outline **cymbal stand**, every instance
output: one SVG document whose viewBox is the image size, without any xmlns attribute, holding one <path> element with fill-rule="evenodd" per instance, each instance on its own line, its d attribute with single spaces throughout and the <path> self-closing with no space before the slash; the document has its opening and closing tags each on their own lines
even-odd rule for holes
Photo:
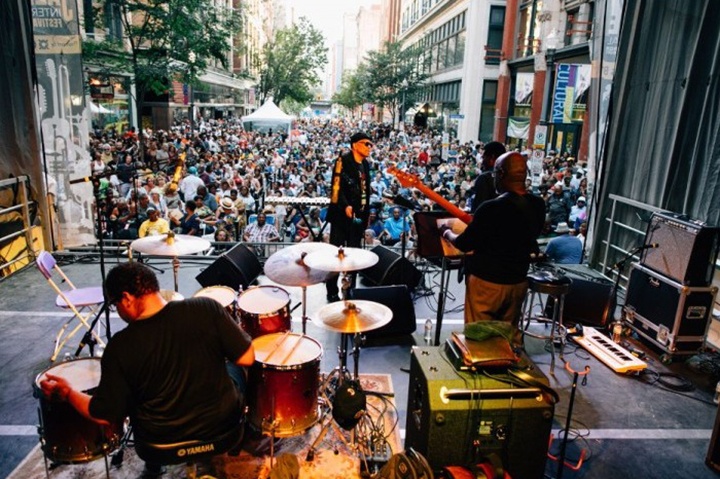
<svg viewBox="0 0 720 479">
<path fill-rule="evenodd" d="M 174 291 L 178 293 L 178 276 L 180 265 L 180 261 L 177 257 L 173 257 L 172 264 L 173 268 L 174 286 Z"/>
<path fill-rule="evenodd" d="M 311 462 L 314 458 L 315 450 L 317 446 L 323 439 L 331 427 L 348 449 L 354 449 L 355 438 L 354 429 L 351 433 L 350 443 L 333 419 L 332 412 L 332 405 L 334 397 L 338 389 L 346 379 L 351 379 L 347 367 L 347 334 L 341 332 L 341 341 L 338 349 L 339 365 L 332 370 L 325 378 L 320 387 L 320 392 L 322 405 L 322 412 L 319 422 L 322 427 L 317 437 L 310 446 L 306 458 L 306 462 Z"/>
<path fill-rule="evenodd" d="M 309 319 L 307 315 L 307 286 L 301 286 L 302 292 L 302 332 L 304 336 L 306 333 L 306 324 Z"/>
</svg>

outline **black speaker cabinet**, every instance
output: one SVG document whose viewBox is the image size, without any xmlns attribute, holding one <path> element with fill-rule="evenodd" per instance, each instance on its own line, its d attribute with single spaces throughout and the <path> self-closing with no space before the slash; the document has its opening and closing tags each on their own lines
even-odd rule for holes
<svg viewBox="0 0 720 479">
<path fill-rule="evenodd" d="M 204 287 L 223 285 L 238 291 L 240 285 L 244 289 L 248 288 L 262 272 L 262 267 L 257 257 L 252 250 L 243 244 L 238 244 L 230 250 L 218 257 L 218 259 L 196 276 L 196 280 Z"/>
<path fill-rule="evenodd" d="M 718 410 L 713 428 L 710 442 L 705 461 L 707 466 L 717 473 L 720 473 L 720 407 Z"/>
<path fill-rule="evenodd" d="M 442 347 L 412 347 L 406 426 L 405 449 L 411 447 L 425 456 L 434 470 L 439 471 L 447 465 L 473 465 L 483 456 L 494 453 L 501 459 L 503 466 L 513 478 L 543 479 L 554 410 L 554 405 L 531 390 L 500 380 L 508 377 L 503 374 L 494 374 L 492 379 L 480 373 L 463 372 L 455 370 Z M 548 381 L 544 374 L 533 365 L 529 373 L 537 380 L 547 385 Z"/>
<path fill-rule="evenodd" d="M 654 213 L 650 221 L 645 239 L 645 245 L 657 244 L 657 247 L 644 249 L 639 260 L 641 264 L 684 285 L 693 286 L 709 286 L 712 282 L 715 264 L 718 254 L 720 228 L 706 225 L 700 222 L 690 220 L 682 216 L 669 213 Z"/>
<path fill-rule="evenodd" d="M 383 246 L 379 245 L 370 250 L 379 256 L 379 261 L 375 265 L 360 272 L 361 277 L 370 284 L 376 286 L 399 285 L 406 285 L 412 292 L 418 285 L 422 277 L 422 273 L 408 260 L 397 253 Z"/>
<path fill-rule="evenodd" d="M 391 309 L 393 316 L 390 323 L 375 330 L 366 332 L 365 335 L 368 340 L 378 341 L 389 336 L 400 335 L 409 335 L 414 333 L 416 329 L 416 319 L 412 297 L 406 285 L 394 285 L 392 286 L 383 286 L 353 289 L 351 293 L 353 299 L 373 301 L 384 305 Z"/>
<path fill-rule="evenodd" d="M 693 354 L 702 347 L 713 309 L 717 288 L 713 286 L 709 287 L 693 287 L 685 286 L 639 264 L 633 264 L 626 293 L 625 316 L 633 330 L 653 345 L 670 354 Z"/>
<path fill-rule="evenodd" d="M 567 324 L 580 324 L 598 327 L 604 327 L 612 321 L 615 307 L 613 295 L 613 282 L 603 276 L 586 265 L 556 265 L 557 270 L 573 280 L 569 291 L 564 300 L 563 322 Z M 552 316 L 553 298 L 548 297 L 545 314 L 548 318 Z"/>
</svg>

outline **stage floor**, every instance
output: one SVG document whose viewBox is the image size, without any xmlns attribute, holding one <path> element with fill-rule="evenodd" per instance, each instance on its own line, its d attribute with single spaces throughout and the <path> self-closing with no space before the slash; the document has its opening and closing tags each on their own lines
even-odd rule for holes
<svg viewBox="0 0 720 479">
<path fill-rule="evenodd" d="M 649 369 L 659 374 L 639 377 L 616 374 L 582 349 L 570 343 L 565 348 L 565 358 L 575 370 L 591 367 L 586 384 L 577 387 L 571 425 L 573 441 L 568 448 L 567 460 L 575 462 L 581 448 L 587 449 L 589 457 L 578 472 L 565 469 L 564 478 L 599 478 L 620 477 L 653 478 L 681 477 L 704 478 L 718 477 L 704 464 L 717 407 L 711 400 L 720 369 L 716 360 L 697 361 L 703 372 L 681 360 L 664 366 L 654 351 L 635 342 L 635 347 L 646 351 Z M 55 294 L 36 268 L 32 266 L 0 282 L 0 434 L 0 477 L 7 477 L 37 444 L 38 404 L 32 393 L 35 376 L 49 367 L 55 334 L 68 315 L 54 306 Z M 425 283 L 431 286 L 434 295 L 416 297 L 414 301 L 418 327 L 415 334 L 391 345 L 362 347 L 359 363 L 359 373 L 391 375 L 398 409 L 400 433 L 403 438 L 407 413 L 410 355 L 412 344 L 423 345 L 423 326 L 427 317 L 436 322 L 437 297 L 439 276 L 431 271 L 425 275 Z M 527 338 L 526 349 L 532 360 L 545 373 L 561 398 L 555 409 L 554 432 L 566 425 L 573 376 L 558 364 L 550 375 L 550 354 L 543 340 Z M 449 283 L 450 296 L 446 305 L 441 332 L 441 345 L 452 331 L 461 331 L 464 288 L 452 271 Z M 101 275 L 97 257 L 83 258 L 79 255 L 62 268 L 78 286 L 100 285 Z M 306 333 L 324 346 L 320 371 L 329 371 L 338 364 L 337 350 L 340 334 L 328 331 L 309 321 Z M 202 288 L 195 278 L 211 261 L 183 261 L 179 273 L 179 293 L 188 298 Z M 326 303 L 324 284 L 307 287 L 307 311 L 310 318 Z M 173 290 L 173 275 L 169 261 L 153 260 L 151 264 L 163 270 L 159 277 L 162 289 Z M 302 332 L 301 307 L 293 312 L 293 331 Z M 290 293 L 292 307 L 301 300 L 301 288 L 283 287 Z M 79 334 L 60 355 L 74 354 L 80 340 Z M 125 325 L 116 315 L 111 320 L 112 331 L 116 331 Z M 547 476 L 557 477 L 555 465 L 548 460 Z M 110 257 L 106 261 L 106 269 L 125 259 Z M 695 387 L 690 391 L 671 390 L 686 383 Z M 272 284 L 265 276 L 259 276 L 259 284 Z M 557 454 L 559 443 L 556 439 L 552 447 Z M 459 440 L 448 436 L 448 441 Z"/>
</svg>

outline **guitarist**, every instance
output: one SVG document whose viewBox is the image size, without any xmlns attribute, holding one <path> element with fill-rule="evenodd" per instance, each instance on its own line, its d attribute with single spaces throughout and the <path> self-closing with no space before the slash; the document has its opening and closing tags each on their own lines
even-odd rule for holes
<svg viewBox="0 0 720 479">
<path fill-rule="evenodd" d="M 531 254 L 538 251 L 537 239 L 544 225 L 545 207 L 542 199 L 527 192 L 525 187 L 526 171 L 526 161 L 520 153 L 510 152 L 499 157 L 495 165 L 495 186 L 499 196 L 482 204 L 465 231 L 458 236 L 445 226 L 441 235 L 462 251 L 474 251 L 473 255 L 467 256 L 465 264 L 466 272 L 465 323 L 487 320 L 502 320 L 517 326 L 520 317 L 522 304 L 528 288 L 526 277 Z"/>
<path fill-rule="evenodd" d="M 344 153 L 334 161 L 332 173 L 331 200 L 328 210 L 327 218 L 331 225 L 330 238 L 330 243 L 336 246 L 354 247 L 359 248 L 368 222 L 371 195 L 369 163 L 366 159 L 369 155 L 373 144 L 369 136 L 363 132 L 357 132 L 350 137 L 351 151 Z M 334 276 L 326 282 L 327 298 L 328 302 L 339 301 L 337 277 Z"/>
</svg>

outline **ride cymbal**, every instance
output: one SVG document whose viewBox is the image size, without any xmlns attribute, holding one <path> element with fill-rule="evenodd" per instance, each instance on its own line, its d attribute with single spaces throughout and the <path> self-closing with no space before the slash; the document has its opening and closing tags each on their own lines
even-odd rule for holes
<svg viewBox="0 0 720 479">
<path fill-rule="evenodd" d="M 359 248 L 347 248 L 341 247 L 335 249 L 332 255 L 325 251 L 319 251 L 308 254 L 305 258 L 305 264 L 313 268 L 325 271 L 340 272 L 345 272 L 361 270 L 368 268 L 376 264 L 379 260 L 378 255 L 371 251 Z"/>
<path fill-rule="evenodd" d="M 149 255 L 164 256 L 176 256 L 194 254 L 209 249 L 211 245 L 210 241 L 194 236 L 168 233 L 163 235 L 149 236 L 134 240 L 131 244 L 132 250 Z"/>
<path fill-rule="evenodd" d="M 264 273 L 268 278 L 277 283 L 286 286 L 306 287 L 326 281 L 333 274 L 330 272 L 312 268 L 307 265 L 304 260 L 307 255 L 316 252 L 322 252 L 326 254 L 336 254 L 337 248 L 326 243 L 307 242 L 293 245 L 282 249 L 271 255 L 267 260 L 264 266 Z"/>
</svg>

